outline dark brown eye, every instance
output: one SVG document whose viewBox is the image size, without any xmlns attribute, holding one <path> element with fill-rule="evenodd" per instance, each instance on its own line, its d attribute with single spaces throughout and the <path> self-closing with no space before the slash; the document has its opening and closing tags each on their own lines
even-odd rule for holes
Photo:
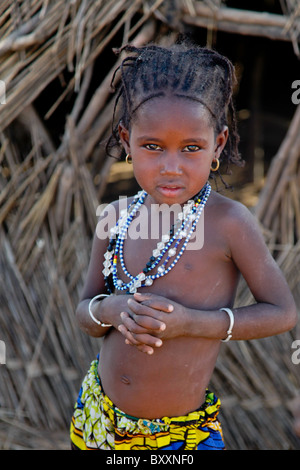
<svg viewBox="0 0 300 470">
<path fill-rule="evenodd" d="M 196 152 L 200 150 L 200 147 L 197 145 L 187 145 L 183 150 L 183 151 L 192 152 Z"/>
<path fill-rule="evenodd" d="M 153 144 L 149 143 L 151 144 L 146 144 L 145 147 L 146 148 L 149 150 L 161 150 L 161 147 L 160 146 L 156 144 Z"/>
</svg>

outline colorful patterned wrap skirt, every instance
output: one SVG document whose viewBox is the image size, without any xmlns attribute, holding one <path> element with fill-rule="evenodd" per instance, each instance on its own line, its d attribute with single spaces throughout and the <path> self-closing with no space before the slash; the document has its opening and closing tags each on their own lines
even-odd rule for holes
<svg viewBox="0 0 300 470">
<path fill-rule="evenodd" d="M 89 370 L 83 381 L 75 407 L 71 423 L 70 433 L 72 449 L 77 450 L 197 450 L 223 450 L 224 446 L 221 426 L 217 418 L 220 406 L 220 400 L 212 393 L 207 390 L 205 402 L 197 411 L 191 412 L 185 416 L 170 418 L 166 417 L 156 420 L 140 419 L 128 415 L 116 408 L 110 399 L 103 392 L 98 374 L 98 359 L 93 361 Z"/>
</svg>

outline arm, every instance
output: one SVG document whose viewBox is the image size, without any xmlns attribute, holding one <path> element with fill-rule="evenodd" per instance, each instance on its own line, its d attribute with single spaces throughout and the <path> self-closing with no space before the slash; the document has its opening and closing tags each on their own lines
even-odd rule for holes
<svg viewBox="0 0 300 470">
<path fill-rule="evenodd" d="M 102 327 L 93 321 L 89 314 L 89 304 L 91 299 L 97 295 L 106 293 L 106 288 L 102 272 L 104 256 L 108 245 L 108 237 L 105 236 L 115 224 L 119 216 L 119 203 L 115 202 L 106 207 L 105 211 L 101 215 L 98 222 L 96 231 L 94 235 L 90 260 L 84 286 L 76 312 L 76 318 L 80 328 L 89 335 L 95 337 L 103 337 L 110 329 L 110 327 Z M 92 307 L 92 312 L 95 318 L 106 324 L 110 324 L 117 330 L 122 323 L 122 318 L 127 315 L 129 310 L 128 301 L 132 296 L 126 295 L 110 295 L 110 296 L 95 302 Z M 153 321 L 152 327 L 154 334 L 158 334 L 161 329 L 165 327 L 159 321 Z M 153 349 L 143 344 L 140 348 L 146 353 Z M 135 325 L 137 333 L 143 333 L 148 331 Z M 152 343 L 159 347 L 160 344 L 155 337 L 152 337 Z"/>
<path fill-rule="evenodd" d="M 76 318 L 80 328 L 89 335 L 95 337 L 99 337 L 103 336 L 108 332 L 110 328 L 104 328 L 96 324 L 89 316 L 88 306 L 91 299 L 97 295 L 102 293 L 106 293 L 106 288 L 103 273 L 102 275 L 104 255 L 107 249 L 108 243 L 108 234 L 111 227 L 115 225 L 118 215 L 118 203 L 111 203 L 100 216 L 94 236 L 88 270 L 80 300 L 76 310 Z M 94 316 L 103 323 L 112 324 L 116 329 L 121 321 L 120 316 L 120 312 L 127 307 L 128 296 L 122 295 L 112 295 L 94 303 L 92 310 Z"/>
<path fill-rule="evenodd" d="M 269 251 L 256 220 L 244 205 L 235 202 L 226 217 L 226 230 L 231 253 L 231 258 L 244 278 L 254 298 L 256 303 L 252 305 L 234 309 L 235 321 L 233 339 L 246 340 L 265 337 L 280 334 L 293 328 L 297 320 L 297 312 L 293 297 L 282 273 Z"/>
<path fill-rule="evenodd" d="M 255 218 L 251 214 L 243 205 L 235 203 L 233 211 L 226 216 L 226 226 L 224 231 L 227 235 L 231 253 L 231 258 L 244 278 L 256 302 L 252 305 L 233 309 L 235 319 L 232 340 L 246 340 L 257 339 L 280 334 L 293 328 L 297 321 L 297 312 L 293 297 L 282 273 L 277 264 L 269 252 Z M 195 311 L 189 309 L 188 334 L 197 336 L 202 333 L 206 338 L 221 339 L 226 336 L 225 332 L 229 324 L 229 319 L 226 313 L 216 310 L 209 312 L 202 312 L 198 317 Z"/>
</svg>

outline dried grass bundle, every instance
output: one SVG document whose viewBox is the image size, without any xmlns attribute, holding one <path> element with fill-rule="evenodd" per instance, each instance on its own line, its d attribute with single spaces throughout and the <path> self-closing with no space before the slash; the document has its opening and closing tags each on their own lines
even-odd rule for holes
<svg viewBox="0 0 300 470">
<path fill-rule="evenodd" d="M 112 161 L 105 158 L 104 149 L 97 143 L 106 137 L 111 122 L 113 105 L 109 95 L 110 70 L 91 97 L 89 91 L 95 63 L 112 39 L 122 31 L 124 43 L 132 40 L 137 46 L 154 40 L 158 23 L 172 18 L 174 29 L 186 18 L 181 9 L 173 10 L 177 2 L 158 0 L 152 2 L 121 0 L 26 0 L 15 2 L 3 0 L 0 7 L 0 77 L 7 85 L 7 104 L 1 108 L 0 119 L 0 222 L 1 311 L 0 318 L 0 339 L 6 342 L 7 365 L 0 367 L 0 447 L 8 449 L 19 448 L 68 448 L 68 427 L 74 401 L 83 375 L 102 342 L 84 336 L 75 325 L 74 313 L 89 260 L 92 234 L 96 223 L 96 208 L 104 194 Z M 300 448 L 299 444 L 291 430 L 290 400 L 300 392 L 299 373 L 290 361 L 293 333 L 259 341 L 233 343 L 223 348 L 211 386 L 223 399 L 222 419 L 228 448 Z M 299 247 L 300 216 L 299 211 L 299 144 L 300 126 L 298 109 L 287 136 L 274 160 L 257 208 L 257 216 L 261 223 L 271 250 L 282 268 L 300 306 L 299 271 L 300 252 Z M 46 117 L 52 115 L 72 92 L 75 96 L 73 107 L 66 120 L 60 145 L 56 147 L 47 130 L 47 121 L 40 118 L 33 107 L 34 100 L 66 69 L 71 73 L 71 79 L 61 96 L 53 101 Z M 245 285 L 241 282 L 237 301 L 239 305 L 251 302 L 251 296 Z M 194 16 L 203 2 L 188 0 L 182 5 Z"/>
</svg>

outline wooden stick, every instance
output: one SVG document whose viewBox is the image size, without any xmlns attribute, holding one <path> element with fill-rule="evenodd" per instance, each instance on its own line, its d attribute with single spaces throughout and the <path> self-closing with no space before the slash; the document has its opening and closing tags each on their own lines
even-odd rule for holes
<svg viewBox="0 0 300 470">
<path fill-rule="evenodd" d="M 259 201 L 255 209 L 255 213 L 258 219 L 261 220 L 265 217 L 265 213 L 268 209 L 268 205 L 272 194 L 274 193 L 274 189 L 277 185 L 280 177 L 289 155 L 290 151 L 295 144 L 295 140 L 298 134 L 299 136 L 300 124 L 300 106 L 298 106 L 295 113 L 286 135 L 277 153 L 273 159 L 268 173 L 264 187 L 261 193 Z"/>
<path fill-rule="evenodd" d="M 219 30 L 238 34 L 260 36 L 281 40 L 291 41 L 293 39 L 288 31 L 285 27 L 289 17 L 270 13 L 260 13 L 252 11 L 234 9 L 232 8 L 222 7 L 213 10 L 206 6 L 201 2 L 194 2 L 196 16 L 191 16 L 189 11 L 185 6 L 184 10 L 187 14 L 182 15 L 185 23 L 207 28 L 212 27 Z M 297 24 L 300 23 L 298 19 Z"/>
</svg>

